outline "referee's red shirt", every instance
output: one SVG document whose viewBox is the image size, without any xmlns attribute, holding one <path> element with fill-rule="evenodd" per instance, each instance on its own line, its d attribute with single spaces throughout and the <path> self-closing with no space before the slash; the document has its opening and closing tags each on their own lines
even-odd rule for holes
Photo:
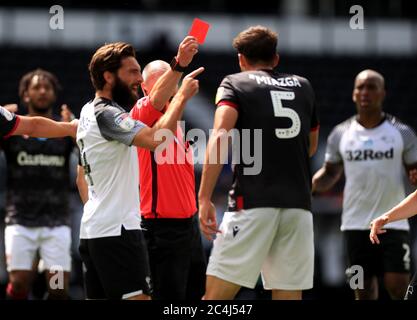
<svg viewBox="0 0 417 320">
<path fill-rule="evenodd" d="M 137 147 L 139 161 L 140 179 L 140 207 L 141 215 L 145 218 L 188 218 L 194 215 L 197 210 L 195 196 L 195 183 L 192 148 L 185 140 L 181 127 L 178 126 L 176 134 L 176 141 L 173 141 L 164 151 L 155 153 L 143 148 Z M 163 114 L 152 106 L 148 97 L 144 97 L 138 101 L 131 111 L 132 118 L 141 121 L 151 128 Z M 168 163 L 160 164 L 157 160 L 162 158 L 169 159 Z"/>
</svg>

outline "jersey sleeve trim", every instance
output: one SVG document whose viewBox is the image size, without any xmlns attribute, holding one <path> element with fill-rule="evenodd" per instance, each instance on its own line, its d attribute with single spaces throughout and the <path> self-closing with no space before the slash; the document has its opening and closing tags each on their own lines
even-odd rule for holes
<svg viewBox="0 0 417 320">
<path fill-rule="evenodd" d="M 13 127 L 10 132 L 6 135 L 5 134 L 4 139 L 6 139 L 10 137 L 16 130 L 20 122 L 20 117 L 18 116 L 16 116 L 16 120 Z"/>
<path fill-rule="evenodd" d="M 233 102 L 225 100 L 221 101 L 217 104 L 217 107 L 224 106 L 228 106 L 234 108 L 234 109 L 239 110 L 239 108 L 237 104 Z"/>
<path fill-rule="evenodd" d="M 315 132 L 319 130 L 320 126 L 319 123 L 318 125 L 310 129 L 310 132 Z"/>
</svg>

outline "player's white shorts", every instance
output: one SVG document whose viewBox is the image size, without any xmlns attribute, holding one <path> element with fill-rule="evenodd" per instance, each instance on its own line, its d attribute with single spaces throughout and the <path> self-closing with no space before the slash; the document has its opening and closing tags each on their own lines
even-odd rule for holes
<svg viewBox="0 0 417 320">
<path fill-rule="evenodd" d="M 206 274 L 249 288 L 254 288 L 261 272 L 264 289 L 298 290 L 304 290 L 313 288 L 314 260 L 314 235 L 312 214 L 308 211 L 300 209 L 257 208 L 234 212 L 225 212 L 220 228 L 221 232 L 217 236 L 214 242 Z"/>
<path fill-rule="evenodd" d="M 16 270 L 32 270 L 33 261 L 38 251 L 43 263 L 43 268 L 48 270 L 52 268 L 56 270 L 63 270 L 69 272 L 71 271 L 71 231 L 68 226 L 48 227 L 35 227 L 31 228 L 20 225 L 10 225 L 5 228 L 5 248 L 7 268 L 8 272 Z"/>
</svg>

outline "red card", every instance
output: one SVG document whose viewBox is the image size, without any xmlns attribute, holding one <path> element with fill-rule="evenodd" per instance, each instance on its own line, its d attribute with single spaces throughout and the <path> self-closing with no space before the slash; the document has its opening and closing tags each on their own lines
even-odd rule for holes
<svg viewBox="0 0 417 320">
<path fill-rule="evenodd" d="M 195 18 L 192 25 L 190 30 L 189 33 L 190 36 L 194 36 L 199 44 L 203 44 L 204 42 L 210 26 L 210 24 L 204 21 L 197 18 Z"/>
</svg>

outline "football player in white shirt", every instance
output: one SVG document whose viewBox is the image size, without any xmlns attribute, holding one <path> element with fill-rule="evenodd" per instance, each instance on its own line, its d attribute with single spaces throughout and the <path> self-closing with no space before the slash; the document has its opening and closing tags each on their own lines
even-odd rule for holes
<svg viewBox="0 0 417 320">
<path fill-rule="evenodd" d="M 151 129 L 142 123 L 131 118 L 128 112 L 137 100 L 139 86 L 143 80 L 140 67 L 137 61 L 134 48 L 127 43 L 119 42 L 105 45 L 98 49 L 92 58 L 89 67 L 91 79 L 96 90 L 95 99 L 86 104 L 81 111 L 77 135 L 77 143 L 80 148 L 80 156 L 81 164 L 77 181 L 81 197 L 85 205 L 80 230 L 80 254 L 84 264 L 86 293 L 88 299 L 121 299 L 146 300 L 150 298 L 151 292 L 149 265 L 146 247 L 140 227 L 137 152 L 132 146 L 138 146 L 154 150 L 163 140 L 157 141 L 156 132 L 160 129 L 168 129 L 174 133 L 177 127 L 177 122 L 181 117 L 186 101 L 198 92 L 198 80 L 193 78 L 205 69 L 199 68 L 185 77 L 179 90 L 172 100 L 171 106 Z M 195 38 L 188 37 L 184 45 L 187 49 L 184 55 L 178 56 L 176 61 L 183 67 L 187 66 L 197 51 L 198 45 Z M 183 72 L 171 64 L 171 68 L 164 76 L 176 80 Z"/>
<path fill-rule="evenodd" d="M 358 74 L 355 80 L 352 98 L 356 106 L 357 114 L 334 128 L 328 138 L 324 165 L 314 176 L 312 189 L 314 193 L 327 191 L 334 186 L 344 172 L 346 179 L 344 191 L 343 208 L 341 229 L 345 236 L 350 267 L 358 264 L 364 271 L 364 289 L 355 289 L 355 299 L 378 299 L 378 278 L 382 276 L 382 281 L 392 299 L 403 299 L 409 281 L 410 261 L 409 230 L 408 220 L 389 223 L 386 228 L 391 230 L 381 237 L 381 247 L 372 246 L 369 240 L 369 226 L 372 220 L 391 208 L 405 197 L 402 175 L 404 166 L 409 174 L 411 183 L 416 184 L 415 171 L 417 164 L 417 137 L 412 129 L 394 117 L 383 112 L 382 107 L 385 96 L 385 87 L 383 75 L 373 70 L 364 70 Z"/>
</svg>

